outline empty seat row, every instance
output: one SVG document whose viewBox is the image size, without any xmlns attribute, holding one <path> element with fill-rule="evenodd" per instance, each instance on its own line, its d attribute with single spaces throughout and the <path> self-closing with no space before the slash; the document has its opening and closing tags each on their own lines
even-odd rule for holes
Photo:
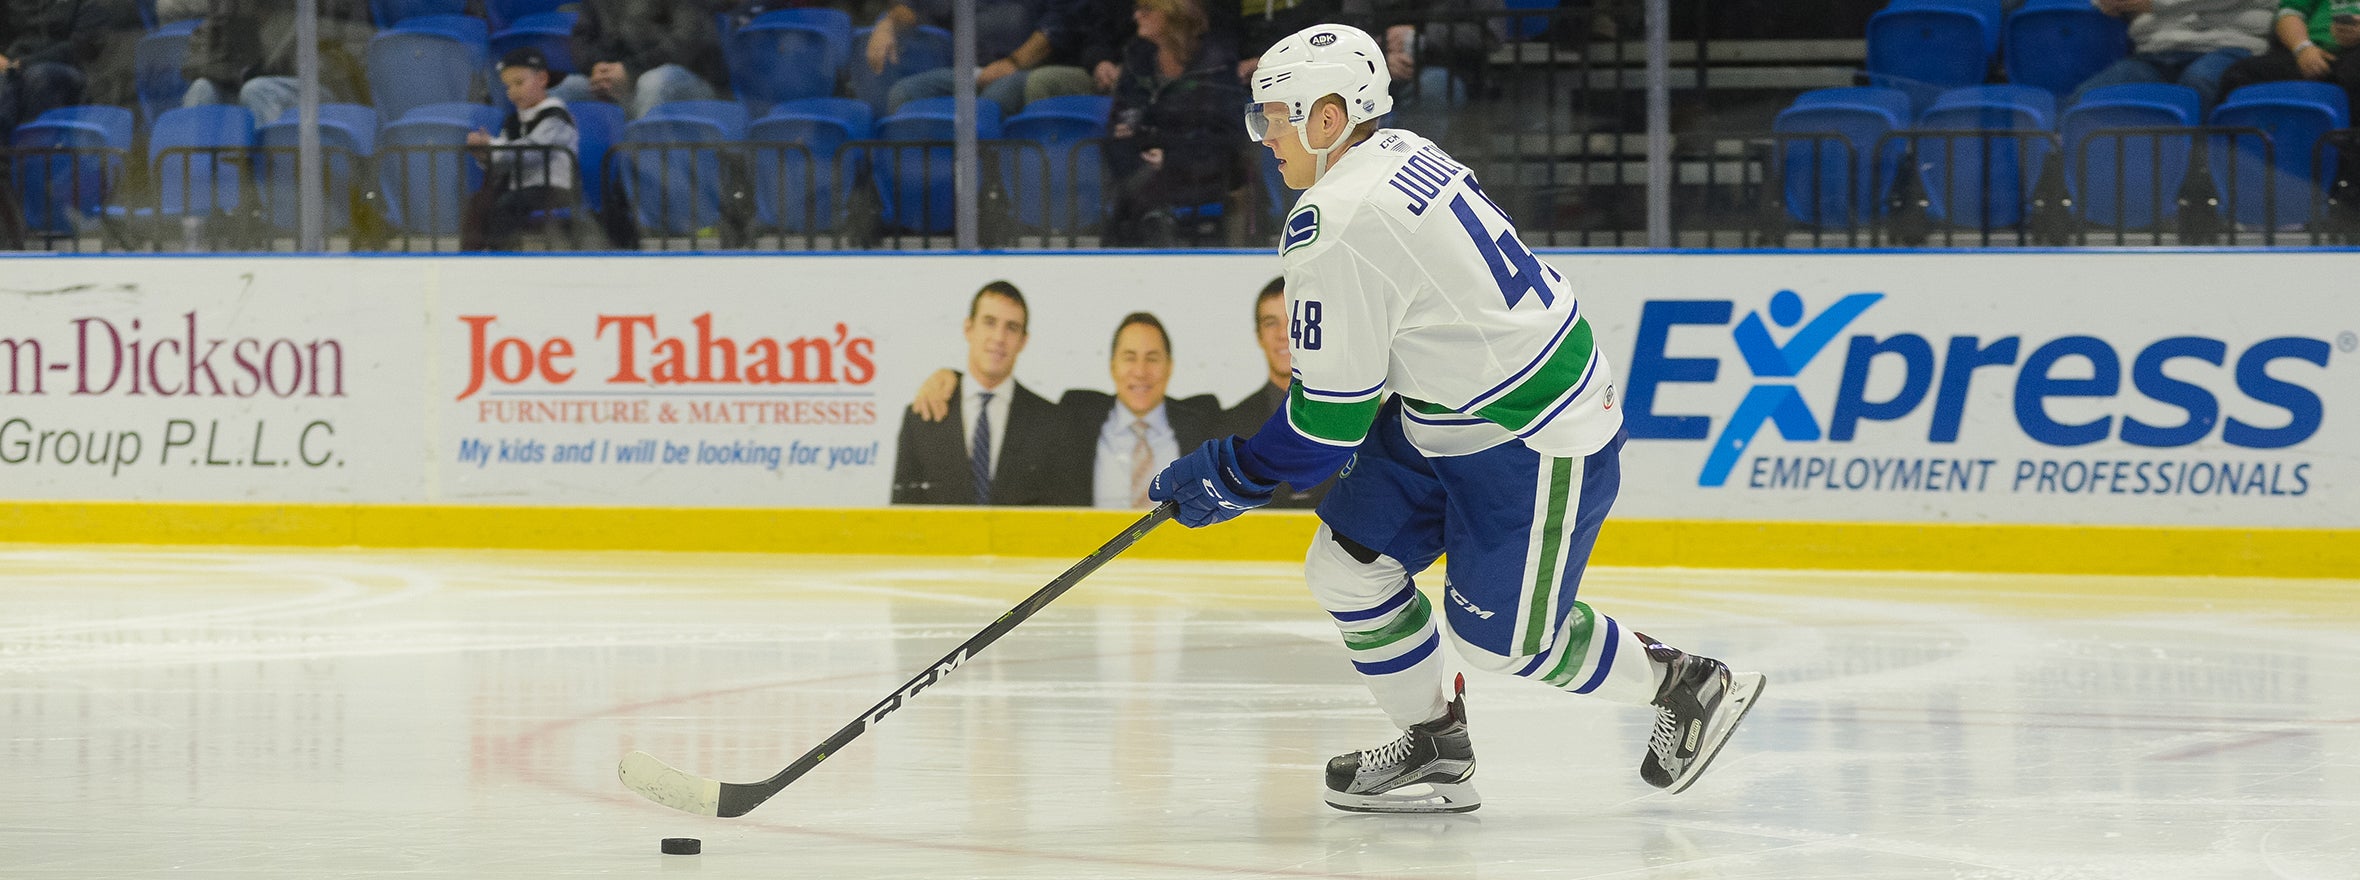
<svg viewBox="0 0 2360 880">
<path fill-rule="evenodd" d="M 2284 227 L 2307 223 L 2338 165 L 2338 153 L 2325 138 L 2350 124 L 2341 88 L 2313 81 L 2251 85 L 2230 95 L 2208 120 L 2198 117 L 2198 98 L 2190 88 L 2166 84 L 2128 84 L 2094 89 L 2060 116 L 2047 92 L 2020 86 L 1978 86 L 1944 92 L 1913 118 L 1907 94 L 1875 86 L 1807 92 L 1776 118 L 1784 193 L 1790 217 L 1805 224 L 1851 228 L 1881 214 L 1905 155 L 1914 157 L 1932 218 L 1970 227 L 2009 228 L 2024 222 L 2029 195 L 2048 164 L 2057 161 L 2083 218 L 2106 225 L 2141 230 L 2172 218 L 2175 198 L 2199 147 L 2207 150 L 2207 167 L 2237 223 L 2258 227 Z M 2210 123 L 2208 133 L 2159 131 L 2153 129 L 2191 129 Z"/>
<path fill-rule="evenodd" d="M 1871 83 L 1908 92 L 1915 108 L 1924 109 L 1941 90 L 1985 82 L 1995 53 L 2000 55 L 2008 81 L 2063 95 L 2106 66 L 2128 54 L 2131 48 L 2124 20 L 2099 11 L 2086 0 L 2031 0 L 2003 16 L 2000 0 L 1895 0 L 1872 16 L 1866 32 L 1866 67 Z"/>
</svg>

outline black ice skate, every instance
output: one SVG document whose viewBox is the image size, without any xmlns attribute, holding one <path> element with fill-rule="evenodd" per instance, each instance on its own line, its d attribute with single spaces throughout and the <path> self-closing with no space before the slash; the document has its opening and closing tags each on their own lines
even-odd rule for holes
<svg viewBox="0 0 2360 880">
<path fill-rule="evenodd" d="M 1326 765 L 1326 800 L 1333 806 L 1346 811 L 1385 813 L 1450 813 L 1471 811 L 1480 806 L 1480 797 L 1469 782 L 1475 767 L 1463 702 L 1464 679 L 1456 678 L 1454 696 L 1441 717 L 1412 726 L 1399 738 L 1385 746 L 1335 757 Z"/>
<path fill-rule="evenodd" d="M 1659 713 L 1639 772 L 1649 784 L 1676 794 L 1687 789 L 1700 776 L 1757 699 L 1765 680 L 1760 673 L 1733 674 L 1724 663 L 1666 646 L 1645 635 L 1634 633 L 1645 645 L 1649 659 L 1668 668 L 1653 705 Z"/>
</svg>

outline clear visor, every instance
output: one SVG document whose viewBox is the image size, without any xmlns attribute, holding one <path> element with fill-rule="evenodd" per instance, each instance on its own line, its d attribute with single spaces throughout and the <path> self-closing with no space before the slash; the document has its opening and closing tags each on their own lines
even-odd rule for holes
<svg viewBox="0 0 2360 880">
<path fill-rule="evenodd" d="M 1274 120 L 1271 114 L 1267 112 L 1268 104 L 1257 102 L 1249 102 L 1244 109 L 1244 119 L 1250 141 L 1261 142 L 1267 140 L 1274 131 L 1282 135 L 1292 129 L 1292 123 L 1282 114 Z"/>
</svg>

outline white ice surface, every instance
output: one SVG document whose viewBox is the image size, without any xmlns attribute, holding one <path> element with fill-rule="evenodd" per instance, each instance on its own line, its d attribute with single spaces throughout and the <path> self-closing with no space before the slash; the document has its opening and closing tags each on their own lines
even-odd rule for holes
<svg viewBox="0 0 2360 880">
<path fill-rule="evenodd" d="M 1653 635 L 1770 675 L 1766 697 L 1705 779 L 1677 798 L 1648 789 L 1636 775 L 1647 713 L 1496 677 L 1469 677 L 1484 808 L 1462 817 L 1363 816 L 1332 811 L 1317 795 L 1326 757 L 1391 738 L 1290 565 L 1117 562 L 747 817 L 693 818 L 641 800 L 616 782 L 616 760 L 641 748 L 691 772 L 744 782 L 772 774 L 1062 569 L 1061 561 L 635 554 L 176 551 L 19 547 L 0 551 L 0 878 L 342 878 L 346 877 L 1079 878 L 2360 878 L 2360 582 L 1598 570 L 1582 588 L 1587 602 Z M 702 856 L 660 856 L 665 836 L 702 837 Z"/>
</svg>

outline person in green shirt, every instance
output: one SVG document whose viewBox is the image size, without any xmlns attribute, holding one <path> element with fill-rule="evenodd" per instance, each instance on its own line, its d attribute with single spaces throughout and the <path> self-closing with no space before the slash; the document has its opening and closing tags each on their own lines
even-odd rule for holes
<svg viewBox="0 0 2360 880">
<path fill-rule="evenodd" d="M 2237 62 L 2222 75 L 2223 93 L 2231 95 L 2240 87 L 2265 82 L 2303 79 L 2327 81 L 2342 86 L 2349 102 L 2360 93 L 2360 0 L 2282 0 L 2273 26 L 2274 37 L 2266 53 Z"/>
</svg>

